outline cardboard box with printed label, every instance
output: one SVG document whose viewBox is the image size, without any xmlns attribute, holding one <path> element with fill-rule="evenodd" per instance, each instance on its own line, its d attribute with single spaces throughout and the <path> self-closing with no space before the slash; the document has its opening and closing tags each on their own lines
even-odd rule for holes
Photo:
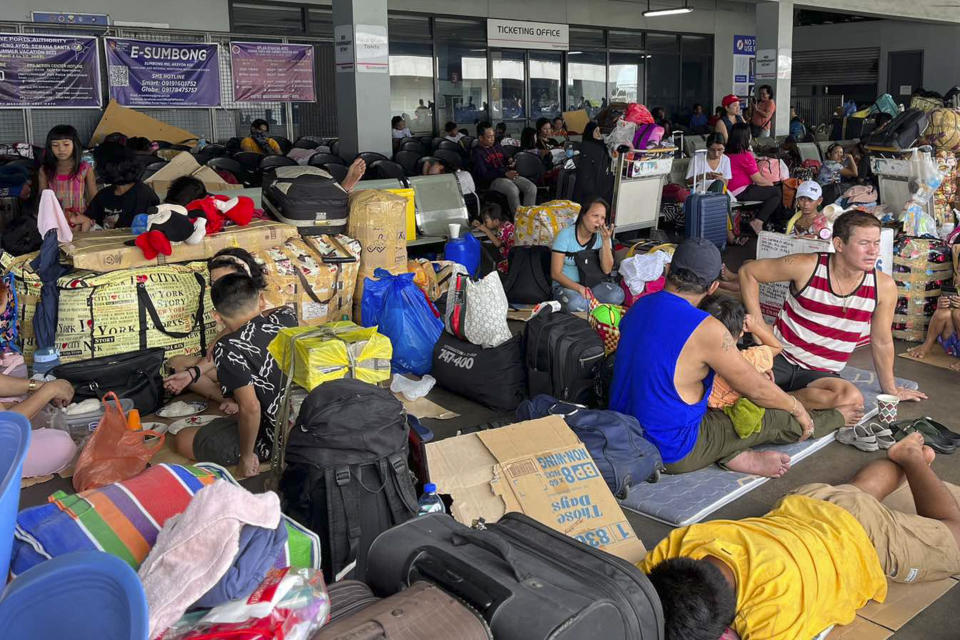
<svg viewBox="0 0 960 640">
<path fill-rule="evenodd" d="M 426 450 L 431 481 L 437 484 L 439 492 L 452 496 L 451 514 L 460 522 L 469 526 L 479 518 L 495 523 L 508 511 L 519 511 L 569 536 L 631 562 L 638 562 L 645 554 L 645 549 L 599 472 L 589 452 L 560 416 L 549 416 L 544 418 L 428 443 Z"/>
</svg>

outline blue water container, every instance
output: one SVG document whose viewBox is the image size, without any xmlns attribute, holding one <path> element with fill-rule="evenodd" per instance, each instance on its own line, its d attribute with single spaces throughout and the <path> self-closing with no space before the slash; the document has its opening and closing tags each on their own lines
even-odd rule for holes
<svg viewBox="0 0 960 640">
<path fill-rule="evenodd" d="M 31 424 L 25 416 L 11 412 L 0 412 L 0 586 L 7 578 L 20 495 L 22 468 L 31 438 Z M 5 630 L 0 636 L 5 635 Z"/>
<path fill-rule="evenodd" d="M 471 276 L 475 276 L 480 264 L 482 246 L 480 242 L 473 234 L 468 232 L 463 237 L 457 238 L 451 238 L 446 244 L 444 250 L 444 259 L 453 261 L 463 265 Z"/>
</svg>

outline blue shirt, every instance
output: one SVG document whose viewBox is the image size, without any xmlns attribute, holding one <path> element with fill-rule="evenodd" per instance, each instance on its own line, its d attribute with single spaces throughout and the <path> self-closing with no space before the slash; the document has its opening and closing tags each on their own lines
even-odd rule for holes
<svg viewBox="0 0 960 640">
<path fill-rule="evenodd" d="M 602 246 L 602 236 L 598 233 L 594 233 L 594 241 L 591 248 L 589 241 L 586 245 L 581 245 L 577 238 L 576 229 L 576 225 L 574 224 L 565 228 L 558 233 L 552 246 L 552 251 L 565 254 L 563 272 L 568 278 L 574 282 L 579 283 L 579 273 L 575 263 L 574 254 L 587 249 L 600 249 Z"/>
<path fill-rule="evenodd" d="M 707 127 L 708 121 L 707 115 L 704 113 L 697 115 L 696 114 L 692 115 L 689 124 L 689 129 L 696 129 L 703 128 Z"/>
<path fill-rule="evenodd" d="M 687 456 L 694 447 L 712 388 L 714 372 L 710 371 L 703 381 L 704 391 L 702 400 L 690 405 L 679 396 L 674 381 L 676 365 L 681 352 L 691 335 L 709 315 L 680 297 L 664 290 L 642 298 L 633 304 L 619 325 L 621 336 L 617 351 L 609 408 L 636 417 L 644 429 L 644 436 L 658 447 L 665 464 L 677 462 Z"/>
</svg>

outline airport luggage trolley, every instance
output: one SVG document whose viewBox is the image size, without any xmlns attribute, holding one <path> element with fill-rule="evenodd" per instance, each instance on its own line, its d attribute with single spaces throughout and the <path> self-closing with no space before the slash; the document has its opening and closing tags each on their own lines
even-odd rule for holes
<svg viewBox="0 0 960 640">
<path fill-rule="evenodd" d="M 896 214 L 901 211 L 905 203 L 910 200 L 911 194 L 910 182 L 917 177 L 916 172 L 917 168 L 913 158 L 914 149 L 899 150 L 871 147 L 865 147 L 869 154 L 871 171 L 877 176 L 879 188 L 879 203 L 887 206 Z M 918 151 L 920 158 L 924 161 L 930 157 L 929 147 Z M 927 213 L 934 217 L 934 200 L 932 197 L 927 204 Z"/>
<path fill-rule="evenodd" d="M 615 162 L 612 210 L 612 223 L 616 225 L 617 232 L 645 229 L 657 229 L 659 220 L 662 192 L 670 174 L 676 147 L 661 147 L 642 151 L 635 151 L 619 154 Z"/>
</svg>

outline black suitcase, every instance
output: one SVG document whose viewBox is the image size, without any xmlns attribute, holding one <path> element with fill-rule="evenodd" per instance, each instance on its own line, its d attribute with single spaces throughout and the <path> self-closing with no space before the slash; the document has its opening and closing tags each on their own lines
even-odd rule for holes
<svg viewBox="0 0 960 640">
<path fill-rule="evenodd" d="M 498 523 L 486 525 L 485 530 L 472 530 L 444 514 L 433 514 L 408 521 L 380 535 L 371 547 L 365 581 L 380 595 L 392 595 L 418 580 L 430 581 L 469 604 L 487 620 L 497 640 L 661 640 L 664 636 L 664 618 L 659 598 L 645 574 L 630 563 L 570 538 L 520 513 L 507 513 Z"/>
<path fill-rule="evenodd" d="M 460 340 L 444 331 L 433 349 L 432 374 L 440 387 L 469 398 L 491 409 L 502 411 L 513 411 L 526 397 L 526 373 L 521 335 L 516 335 L 500 346 L 485 348 Z"/>
<path fill-rule="evenodd" d="M 301 235 L 313 235 L 346 233 L 348 214 L 348 193 L 327 172 L 313 166 L 278 166 L 263 175 L 262 198 L 264 208 L 279 221 L 296 226 Z"/>
<path fill-rule="evenodd" d="M 925 131 L 929 124 L 929 114 L 919 109 L 906 109 L 882 128 L 873 132 L 863 140 L 864 146 L 884 150 L 902 150 L 912 148 Z"/>
<path fill-rule="evenodd" d="M 524 331 L 525 351 L 528 381 L 528 391 L 530 398 L 540 394 L 550 395 L 560 400 L 588 406 L 596 406 L 597 399 L 595 393 L 596 377 L 604 355 L 603 342 L 586 320 L 564 312 L 554 311 L 547 306 L 526 323 Z"/>
</svg>

